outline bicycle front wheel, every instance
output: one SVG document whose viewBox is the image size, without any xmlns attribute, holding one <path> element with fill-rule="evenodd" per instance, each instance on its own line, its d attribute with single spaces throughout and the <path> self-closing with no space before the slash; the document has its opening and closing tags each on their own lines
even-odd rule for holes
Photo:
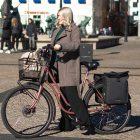
<svg viewBox="0 0 140 140">
<path fill-rule="evenodd" d="M 37 99 L 36 94 L 38 90 L 37 86 L 29 85 L 24 85 L 24 87 L 19 87 L 13 90 L 5 99 L 2 104 L 1 112 L 2 118 L 2 120 L 6 128 L 16 137 L 29 138 L 38 136 L 44 132 L 49 126 L 53 118 L 52 104 L 53 102 L 52 98 L 49 93 L 47 95 L 46 92 L 42 92 L 39 98 L 40 99 Z M 33 108 L 32 106 L 35 100 L 37 100 L 37 102 L 35 106 Z"/>
<path fill-rule="evenodd" d="M 85 104 L 87 105 L 88 109 L 93 110 L 95 111 L 89 113 L 91 121 L 95 128 L 95 131 L 100 134 L 111 134 L 116 133 L 123 129 L 125 127 L 129 120 L 131 113 L 131 104 L 130 102 L 126 104 L 116 105 L 111 105 L 107 107 L 109 108 L 103 108 L 103 104 L 100 102 L 101 103 L 97 103 L 95 100 L 95 96 L 96 92 L 102 92 L 103 85 L 101 84 L 97 84 L 95 88 L 90 88 L 85 95 L 84 100 Z M 102 93 L 99 94 L 103 95 Z"/>
</svg>

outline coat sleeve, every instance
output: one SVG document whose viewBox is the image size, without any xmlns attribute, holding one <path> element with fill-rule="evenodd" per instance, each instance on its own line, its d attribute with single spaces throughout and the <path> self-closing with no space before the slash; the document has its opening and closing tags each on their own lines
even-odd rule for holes
<svg viewBox="0 0 140 140">
<path fill-rule="evenodd" d="M 71 34 L 70 40 L 67 40 L 69 41 L 65 43 L 60 41 L 60 44 L 62 47 L 61 51 L 67 51 L 65 52 L 73 51 L 77 50 L 80 46 L 81 40 L 79 28 L 76 26 L 76 27 L 72 29 Z"/>
<path fill-rule="evenodd" d="M 11 24 L 9 20 L 6 20 L 5 22 L 4 20 L 3 27 L 4 30 L 11 29 Z"/>
</svg>

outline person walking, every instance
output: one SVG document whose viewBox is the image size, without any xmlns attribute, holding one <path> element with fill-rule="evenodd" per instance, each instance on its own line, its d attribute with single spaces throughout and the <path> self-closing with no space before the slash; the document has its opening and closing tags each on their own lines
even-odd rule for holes
<svg viewBox="0 0 140 140">
<path fill-rule="evenodd" d="M 26 32 L 29 38 L 29 48 L 32 50 L 36 50 L 36 45 L 37 35 L 37 31 L 36 26 L 31 18 L 28 19 L 29 24 L 27 25 Z"/>
<path fill-rule="evenodd" d="M 59 57 L 58 66 L 59 82 L 62 93 L 68 101 L 70 104 L 72 110 L 75 114 L 77 119 L 76 123 L 83 125 L 87 127 L 87 132 L 83 133 L 86 135 L 93 134 L 94 130 L 93 126 L 90 121 L 88 112 L 86 107 L 82 100 L 79 96 L 78 91 L 80 83 L 80 60 L 79 56 L 80 38 L 81 40 L 79 28 L 76 25 L 73 20 L 73 14 L 72 10 L 68 7 L 64 7 L 58 11 L 56 25 L 56 29 L 53 31 L 51 40 L 51 44 Z M 76 128 L 75 127 L 71 120 L 66 113 L 61 110 L 61 112 L 62 116 L 60 120 L 59 127 L 61 131 L 71 131 Z M 62 99 L 61 100 L 63 106 L 67 108 Z"/>
<path fill-rule="evenodd" d="M 13 48 L 15 52 L 16 50 L 17 52 L 19 43 L 19 38 L 21 37 L 22 31 L 22 27 L 21 23 L 16 19 L 18 18 L 12 18 L 12 50 Z M 15 48 L 14 44 L 15 46 L 15 41 L 16 43 L 16 48 Z"/>
<path fill-rule="evenodd" d="M 0 53 L 3 53 L 4 51 L 3 52 L 4 42 L 7 43 L 8 50 L 4 53 L 6 53 L 10 54 L 11 53 L 10 49 L 11 51 L 11 23 L 10 19 L 9 19 L 7 14 L 4 14 L 3 18 L 4 18 L 2 30 L 1 42 L 1 46 Z"/>
</svg>

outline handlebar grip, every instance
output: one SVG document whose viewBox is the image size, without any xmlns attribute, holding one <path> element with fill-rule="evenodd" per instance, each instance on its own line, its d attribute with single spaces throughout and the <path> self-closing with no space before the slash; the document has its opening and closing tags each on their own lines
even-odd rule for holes
<svg viewBox="0 0 140 140">
<path fill-rule="evenodd" d="M 42 47 L 42 49 L 47 49 L 45 50 L 52 49 L 53 49 L 53 46 L 51 44 L 47 44 L 47 45 Z"/>
</svg>

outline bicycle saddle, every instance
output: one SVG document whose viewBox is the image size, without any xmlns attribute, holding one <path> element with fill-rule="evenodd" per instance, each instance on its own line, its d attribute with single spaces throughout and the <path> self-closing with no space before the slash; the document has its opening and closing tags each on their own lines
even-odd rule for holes
<svg viewBox="0 0 140 140">
<path fill-rule="evenodd" d="M 88 69 L 89 70 L 96 70 L 99 65 L 100 64 L 96 61 L 91 61 L 93 62 L 82 62 L 82 65 L 86 66 Z"/>
</svg>

